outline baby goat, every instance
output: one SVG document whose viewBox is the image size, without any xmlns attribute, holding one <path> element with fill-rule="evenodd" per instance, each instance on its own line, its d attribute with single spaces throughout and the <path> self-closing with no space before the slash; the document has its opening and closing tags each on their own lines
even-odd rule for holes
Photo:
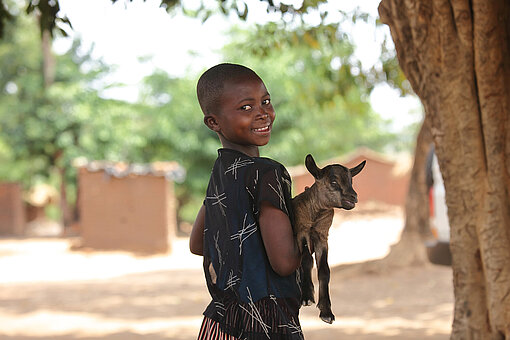
<svg viewBox="0 0 510 340">
<path fill-rule="evenodd" d="M 331 303 L 329 293 L 330 269 L 327 261 L 328 251 L 328 234 L 334 215 L 334 208 L 353 209 L 358 201 L 357 194 L 352 187 L 352 178 L 364 168 L 366 160 L 355 167 L 350 169 L 338 164 L 329 165 L 323 168 L 318 168 L 312 156 L 308 154 L 305 160 L 306 167 L 315 179 L 315 183 L 293 199 L 294 217 L 294 227 L 298 245 L 303 255 L 301 265 L 303 270 L 301 303 L 306 306 L 310 305 L 315 302 L 314 297 L 314 288 L 311 276 L 313 265 L 312 253 L 314 252 L 318 271 L 319 289 L 319 301 L 317 305 L 320 311 L 320 317 L 324 322 L 331 323 L 336 319 L 331 310 Z M 304 249 L 307 244 L 308 250 Z"/>
</svg>

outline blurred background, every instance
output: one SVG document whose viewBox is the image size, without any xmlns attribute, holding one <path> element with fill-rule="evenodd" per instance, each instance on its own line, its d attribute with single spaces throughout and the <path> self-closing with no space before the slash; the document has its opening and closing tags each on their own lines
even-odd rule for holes
<svg viewBox="0 0 510 340">
<path fill-rule="evenodd" d="M 388 27 L 378 22 L 378 0 L 348 1 L 142 1 L 76 0 L 42 1 L 2 0 L 0 55 L 0 265 L 0 335 L 6 339 L 194 339 L 208 298 L 201 272 L 201 258 L 188 253 L 187 240 L 194 217 L 202 203 L 209 175 L 220 144 L 216 135 L 205 127 L 194 89 L 201 72 L 220 62 L 241 63 L 257 71 L 269 89 L 277 115 L 270 143 L 261 149 L 261 155 L 276 159 L 288 168 L 293 178 L 295 196 L 311 182 L 302 165 L 306 154 L 311 153 L 321 166 L 336 161 L 351 167 L 364 158 L 368 166 L 353 182 L 361 203 L 353 212 L 338 211 L 330 236 L 330 264 L 339 266 L 386 258 L 405 230 L 422 236 L 404 247 L 408 253 L 421 253 L 430 237 L 425 169 L 426 141 L 417 142 L 424 112 L 398 65 Z M 388 275 L 379 270 L 360 270 L 357 275 L 332 275 L 333 308 L 338 320 L 333 326 L 322 324 L 312 307 L 303 311 L 303 329 L 308 339 L 331 338 L 446 339 L 450 330 L 452 305 L 450 268 L 432 266 L 422 258 Z M 405 218 L 410 198 L 426 217 L 416 223 Z"/>
</svg>

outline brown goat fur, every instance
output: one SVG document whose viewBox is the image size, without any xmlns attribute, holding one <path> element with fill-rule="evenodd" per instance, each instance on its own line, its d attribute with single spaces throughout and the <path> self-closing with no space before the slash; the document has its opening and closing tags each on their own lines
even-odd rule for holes
<svg viewBox="0 0 510 340">
<path fill-rule="evenodd" d="M 357 194 L 352 187 L 352 177 L 356 176 L 365 166 L 366 160 L 353 168 L 347 168 L 339 164 L 333 164 L 319 169 L 310 153 L 306 156 L 305 163 L 307 169 L 315 177 L 315 183 L 293 199 L 294 221 L 294 229 L 297 239 L 297 243 L 303 255 L 301 264 L 303 272 L 301 304 L 310 305 L 315 302 L 314 295 L 314 287 L 312 282 L 311 273 L 313 266 L 312 256 L 314 252 L 318 271 L 319 289 L 319 301 L 317 305 L 320 311 L 320 318 L 327 323 L 332 323 L 335 319 L 331 309 L 331 304 L 329 292 L 330 271 L 327 258 L 328 254 L 328 235 L 334 214 L 334 208 L 353 209 L 358 201 Z"/>
</svg>

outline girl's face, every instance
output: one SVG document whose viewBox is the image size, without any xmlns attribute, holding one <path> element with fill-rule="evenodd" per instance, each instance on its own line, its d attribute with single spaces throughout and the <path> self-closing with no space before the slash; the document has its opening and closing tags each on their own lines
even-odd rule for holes
<svg viewBox="0 0 510 340">
<path fill-rule="evenodd" d="M 217 126 L 215 130 L 218 134 L 222 143 L 223 147 L 234 149 L 245 153 L 251 156 L 258 156 L 258 147 L 265 145 L 269 142 L 273 122 L 275 118 L 275 113 L 270 100 L 270 96 L 262 80 L 254 75 L 250 76 L 243 76 L 233 81 L 230 81 L 225 84 L 219 107 L 219 113 L 215 115 Z"/>
</svg>

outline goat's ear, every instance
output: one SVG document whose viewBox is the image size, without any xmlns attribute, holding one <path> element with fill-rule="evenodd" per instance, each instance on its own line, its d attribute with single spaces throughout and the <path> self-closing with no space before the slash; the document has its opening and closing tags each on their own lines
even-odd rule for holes
<svg viewBox="0 0 510 340">
<path fill-rule="evenodd" d="M 305 165 L 309 172 L 312 174 L 314 178 L 319 179 L 321 176 L 321 169 L 317 167 L 317 166 L 311 154 L 308 154 L 305 159 Z"/>
<path fill-rule="evenodd" d="M 352 177 L 356 176 L 357 174 L 361 172 L 364 167 L 366 163 L 366 160 L 364 160 L 364 161 L 357 165 L 356 167 L 349 169 Z"/>
</svg>

